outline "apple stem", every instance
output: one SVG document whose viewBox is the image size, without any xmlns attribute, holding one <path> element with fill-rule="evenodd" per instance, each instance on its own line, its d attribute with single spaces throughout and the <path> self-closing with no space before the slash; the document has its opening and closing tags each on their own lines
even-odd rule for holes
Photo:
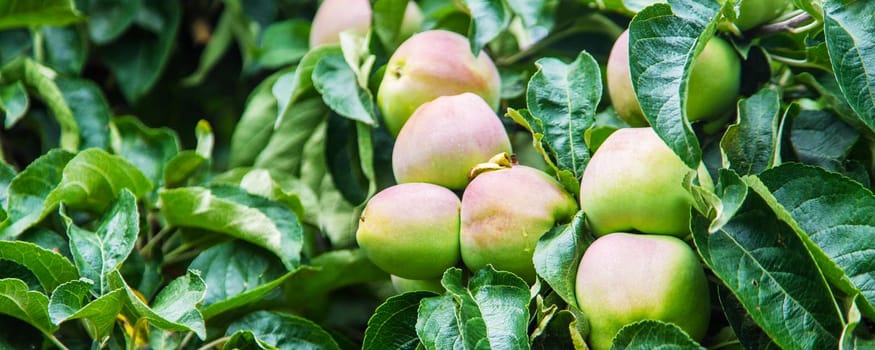
<svg viewBox="0 0 875 350">
<path fill-rule="evenodd" d="M 764 34 L 768 34 L 782 32 L 789 32 L 797 34 L 806 31 L 813 29 L 820 26 L 820 22 L 815 19 L 809 14 L 803 11 L 799 11 L 798 13 L 786 19 L 761 26 L 756 32 L 756 36 Z"/>
</svg>

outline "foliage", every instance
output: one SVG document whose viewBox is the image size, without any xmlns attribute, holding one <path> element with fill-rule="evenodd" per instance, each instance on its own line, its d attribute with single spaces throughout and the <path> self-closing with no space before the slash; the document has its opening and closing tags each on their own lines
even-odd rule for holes
<svg viewBox="0 0 875 350">
<path fill-rule="evenodd" d="M 373 30 L 364 36 L 344 32 L 340 45 L 308 48 L 310 25 L 319 2 L 300 0 L 38 0 L 0 0 L 0 329 L 0 348 L 121 349 L 275 348 L 286 349 L 525 349 L 586 348 L 587 318 L 577 308 L 574 289 L 577 264 L 593 238 L 583 213 L 545 233 L 535 249 L 533 263 L 540 278 L 531 285 L 507 271 L 448 269 L 443 276 L 444 293 L 414 292 L 394 295 L 388 277 L 355 246 L 356 223 L 367 199 L 395 182 L 390 165 L 393 140 L 381 122 L 375 99 L 386 61 L 398 44 L 404 1 L 373 0 Z M 602 77 L 613 40 L 629 27 L 631 76 L 646 119 L 677 156 L 694 169 L 702 161 L 716 185 L 713 190 L 691 180 L 686 186 L 696 199 L 689 240 L 707 268 L 714 294 L 712 322 L 707 337 L 698 343 L 673 324 L 647 320 L 625 326 L 614 339 L 615 349 L 683 348 L 866 348 L 875 343 L 875 194 L 875 1 L 790 0 L 784 15 L 743 32 L 735 26 L 741 1 L 545 0 L 417 0 L 424 17 L 421 29 L 447 29 L 468 36 L 472 51 L 488 53 L 502 75 L 501 118 L 510 135 L 531 135 L 513 147 L 534 156 L 519 159 L 546 170 L 576 197 L 588 161 L 606 135 L 625 126 L 613 112 Z M 684 117 L 691 63 L 714 35 L 728 40 L 743 60 L 742 92 L 735 110 L 716 122 L 692 124 Z"/>
</svg>

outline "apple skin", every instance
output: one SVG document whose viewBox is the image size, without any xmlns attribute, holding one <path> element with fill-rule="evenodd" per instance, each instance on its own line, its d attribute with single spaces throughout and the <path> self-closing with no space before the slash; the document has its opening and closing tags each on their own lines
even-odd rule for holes
<svg viewBox="0 0 875 350">
<path fill-rule="evenodd" d="M 691 122 L 713 119 L 732 109 L 736 102 L 740 87 L 741 75 L 741 62 L 731 46 L 725 40 L 714 36 L 695 60 L 690 74 L 686 109 L 687 117 Z M 629 32 L 627 28 L 616 40 L 610 54 L 607 66 L 607 88 L 613 106 L 619 117 L 633 127 L 640 127 L 649 125 L 643 114 L 632 85 L 629 63 Z"/>
<path fill-rule="evenodd" d="M 415 34 L 400 45 L 388 61 L 383 79 L 378 89 L 377 102 L 384 122 L 392 136 L 397 136 L 403 125 L 419 106 L 440 96 L 448 96 L 469 92 L 480 95 L 494 111 L 499 107 L 501 82 L 498 70 L 489 56 L 482 50 L 476 59 L 471 52 L 468 39 L 456 33 L 443 30 L 432 30 Z"/>
<path fill-rule="evenodd" d="M 371 5 L 369 0 L 324 0 L 317 10 L 312 22 L 309 40 L 310 47 L 314 48 L 321 45 L 340 44 L 339 34 L 344 31 L 352 30 L 359 34 L 365 35 L 370 29 L 372 13 Z M 410 1 L 406 8 L 400 31 L 401 40 L 405 39 L 419 30 L 423 19 L 422 13 L 414 1 Z"/>
<path fill-rule="evenodd" d="M 405 279 L 394 275 L 390 275 L 391 282 L 397 293 L 401 293 L 417 291 L 428 291 L 440 294 L 442 294 L 445 290 L 441 283 L 441 278 L 434 279 L 422 280 Z"/>
<path fill-rule="evenodd" d="M 788 1 L 784 0 L 742 0 L 741 3 L 739 18 L 735 21 L 735 25 L 742 30 L 748 30 L 770 21 L 781 15 L 788 7 Z"/>
<path fill-rule="evenodd" d="M 394 147 L 392 156 L 393 172 L 398 183 L 419 182 L 431 183 L 453 189 L 462 189 L 469 183 L 468 172 L 477 164 L 489 161 L 491 157 L 503 152 L 512 153 L 510 140 L 501 122 L 494 111 L 479 96 L 472 93 L 464 93 L 459 95 L 442 96 L 420 106 L 413 114 L 398 134 Z"/>
<path fill-rule="evenodd" d="M 577 270 L 576 287 L 576 299 L 590 326 L 588 344 L 592 350 L 610 350 L 613 337 L 626 324 L 647 319 L 652 319 L 676 324 L 696 340 L 701 340 L 707 331 L 710 315 L 710 299 L 706 276 L 695 252 L 682 240 L 669 236 L 614 233 L 597 238 L 585 252 Z"/>
<path fill-rule="evenodd" d="M 657 135 L 652 128 L 623 128 L 611 134 L 593 155 L 585 170 L 581 180 L 580 199 L 581 206 L 594 232 L 598 237 L 613 232 L 635 230 L 645 233 L 674 235 L 682 237 L 688 235 L 692 196 L 683 186 L 684 178 L 692 171 Z"/>
<path fill-rule="evenodd" d="M 460 241 L 462 260 L 469 269 L 475 271 L 491 264 L 498 270 L 504 270 L 512 272 L 531 283 L 535 280 L 536 275 L 532 260 L 535 247 L 540 237 L 558 222 L 568 221 L 578 210 L 577 203 L 561 186 L 558 182 L 545 173 L 533 168 L 518 165 L 509 168 L 485 172 L 474 178 L 464 191 L 462 198 Z"/>
<path fill-rule="evenodd" d="M 425 279 L 440 278 L 446 269 L 456 265 L 460 256 L 459 233 L 460 200 L 452 191 L 436 185 L 420 183 L 409 183 L 391 186 L 374 195 L 368 202 L 360 217 L 356 238 L 358 244 L 373 263 L 388 273 L 407 279 Z"/>
</svg>

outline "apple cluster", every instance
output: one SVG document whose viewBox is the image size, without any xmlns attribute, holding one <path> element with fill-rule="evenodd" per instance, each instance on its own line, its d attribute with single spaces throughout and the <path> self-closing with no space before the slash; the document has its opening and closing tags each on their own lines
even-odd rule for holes
<svg viewBox="0 0 875 350">
<path fill-rule="evenodd" d="M 536 278 L 532 258 L 538 239 L 558 222 L 567 221 L 578 211 L 577 202 L 550 176 L 537 169 L 515 164 L 511 160 L 512 146 L 508 135 L 496 112 L 499 100 L 500 80 L 496 67 L 485 52 L 473 56 L 467 38 L 449 31 L 433 30 L 413 35 L 400 46 L 390 58 L 377 98 L 383 122 L 396 138 L 392 154 L 393 172 L 398 184 L 382 190 L 369 200 L 361 215 L 356 235 L 357 243 L 374 264 L 393 275 L 393 283 L 402 288 L 436 289 L 435 281 L 446 269 L 463 264 L 472 271 L 490 264 L 500 270 L 510 271 L 531 282 Z"/>
</svg>

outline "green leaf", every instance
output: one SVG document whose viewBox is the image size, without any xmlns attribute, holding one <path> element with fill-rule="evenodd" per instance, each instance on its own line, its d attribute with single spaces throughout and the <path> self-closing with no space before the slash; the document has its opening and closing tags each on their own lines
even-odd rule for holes
<svg viewBox="0 0 875 350">
<path fill-rule="evenodd" d="M 823 3 L 824 19 L 824 32 L 833 70 L 838 84 L 847 100 L 860 119 L 871 129 L 875 130 L 875 3 L 868 1 L 854 1 L 828 0 Z"/>
<path fill-rule="evenodd" d="M 738 101 L 738 122 L 729 126 L 720 142 L 721 149 L 725 158 L 728 162 L 727 167 L 742 175 L 757 174 L 780 163 L 780 146 L 781 134 L 780 107 L 780 96 L 776 91 L 764 88 L 749 98 Z"/>
<path fill-rule="evenodd" d="M 354 250 L 334 250 L 326 252 L 312 259 L 309 269 L 302 270 L 287 280 L 283 286 L 284 297 L 287 303 L 293 305 L 305 305 L 312 302 L 314 298 L 325 297 L 330 291 L 347 286 L 388 279 L 388 275 L 373 264 L 360 249 Z"/>
<path fill-rule="evenodd" d="M 559 169 L 553 159 L 555 156 L 555 152 L 550 145 L 544 138 L 546 133 L 543 121 L 534 117 L 527 109 L 517 110 L 508 107 L 508 111 L 505 116 L 512 119 L 513 121 L 522 126 L 530 132 L 532 136 L 532 145 L 536 152 L 542 156 L 547 166 L 555 172 L 559 181 L 568 192 L 573 193 L 579 193 L 579 189 L 580 183 L 577 177 L 571 170 L 563 169 Z"/>
<path fill-rule="evenodd" d="M 293 82 L 295 74 L 293 70 L 286 69 L 277 72 L 267 77 L 253 89 L 248 98 L 242 115 L 233 132 L 230 144 L 229 167 L 233 168 L 253 165 L 255 160 L 271 140 L 278 111 L 277 103 L 278 97 L 274 95 L 274 90 L 281 86 L 276 83 L 282 77 L 288 82 Z M 290 91 L 286 90 L 282 94 L 288 94 L 290 98 Z M 289 86 L 293 84 L 286 84 L 282 86 Z"/>
<path fill-rule="evenodd" d="M 16 81 L 10 84 L 0 84 L 0 108 L 5 114 L 4 128 L 8 129 L 15 125 L 15 123 L 23 117 L 29 108 L 30 101 L 24 86 L 21 81 Z"/>
<path fill-rule="evenodd" d="M 128 189 L 137 199 L 142 198 L 153 187 L 148 179 L 136 168 L 124 159 L 116 155 L 112 155 L 101 149 L 92 148 L 78 153 L 64 168 L 61 181 L 45 202 L 54 204 L 63 201 L 66 206 L 75 209 L 89 210 L 97 213 L 104 212 L 119 195 L 123 189 Z"/>
<path fill-rule="evenodd" d="M 83 20 L 83 18 L 79 12 L 75 8 L 73 0 L 8 0 L 0 3 L 0 30 L 21 27 L 33 27 L 43 25 L 65 25 Z"/>
<path fill-rule="evenodd" d="M 428 350 L 464 348 L 467 347 L 462 338 L 462 330 L 456 316 L 456 305 L 452 295 L 445 294 L 441 296 L 422 299 L 418 310 L 418 317 L 416 323 L 416 332 L 424 348 Z"/>
<path fill-rule="evenodd" d="M 40 29 L 43 35 L 45 55 L 45 63 L 60 73 L 73 76 L 79 75 L 84 67 L 88 51 L 88 43 L 87 39 L 81 31 L 75 26 L 67 27 L 44 27 Z M 75 109 L 75 104 L 70 107 Z"/>
<path fill-rule="evenodd" d="M 29 29 L 13 29 L 3 31 L 4 35 L 0 37 L 0 67 L 4 66 L 19 57 L 28 54 L 32 48 L 33 44 L 32 33 Z M 4 81 L 11 81 L 11 79 L 4 79 Z"/>
<path fill-rule="evenodd" d="M 358 78 L 353 70 L 347 63 L 343 55 L 335 53 L 322 56 L 312 73 L 313 84 L 322 97 L 325 104 L 342 116 L 371 125 L 376 123 L 374 102 L 371 92 L 358 84 Z"/>
<path fill-rule="evenodd" d="M 51 322 L 48 313 L 48 304 L 49 300 L 47 296 L 40 292 L 28 290 L 28 286 L 22 281 L 18 279 L 0 279 L 0 313 L 11 316 L 26 322 L 39 330 L 45 334 L 52 334 L 57 328 Z"/>
<path fill-rule="evenodd" d="M 275 348 L 256 338 L 252 331 L 246 330 L 238 330 L 229 337 L 228 341 L 222 346 L 230 349 L 253 350 L 263 349 L 264 350 L 271 350 Z"/>
<path fill-rule="evenodd" d="M 9 186 L 18 173 L 14 170 L 11 166 L 0 160 L 0 209 L 4 208 L 6 207 L 9 190 Z M 5 219 L 5 215 L 0 216 L 0 222 Z"/>
<path fill-rule="evenodd" d="M 304 211 L 306 207 L 313 208 L 317 205 L 315 194 L 310 192 L 309 188 L 292 178 L 287 178 L 284 184 L 279 184 L 275 179 L 276 177 L 270 171 L 262 169 L 253 169 L 241 177 L 238 184 L 249 193 L 261 196 L 280 203 L 292 210 L 299 218 L 305 218 L 305 212 Z M 305 208 L 302 198 L 303 196 L 307 200 L 307 205 Z M 292 186 L 288 190 L 286 186 Z"/>
<path fill-rule="evenodd" d="M 655 320 L 644 320 L 629 324 L 620 329 L 613 339 L 612 350 L 652 349 L 656 348 L 665 349 L 706 349 L 695 341 L 680 328 L 676 325 Z"/>
<path fill-rule="evenodd" d="M 755 322 L 743 306 L 727 287 L 721 284 L 717 284 L 717 294 L 720 302 L 719 304 L 730 326 L 741 344 L 746 349 L 755 349 L 774 350 L 781 349 L 760 328 Z"/>
<path fill-rule="evenodd" d="M 95 295 L 103 295 L 110 291 L 109 284 L 109 274 L 121 266 L 133 249 L 139 232 L 139 213 L 134 195 L 127 190 L 123 189 L 114 205 L 101 217 L 94 232 L 78 227 L 71 218 L 63 214 L 67 227 L 67 233 L 70 243 L 70 250 L 77 268 L 82 276 L 95 282 L 92 288 Z"/>
<path fill-rule="evenodd" d="M 51 193 L 62 180 L 62 173 L 64 168 L 73 157 L 73 155 L 63 150 L 55 149 L 38 158 L 14 178 L 8 187 L 6 206 L 7 210 L 7 217 L 0 225 L 0 237 L 7 238 L 14 238 L 41 220 L 56 207 L 57 201 L 49 199 Z"/>
<path fill-rule="evenodd" d="M 337 343 L 328 332 L 313 322 L 298 316 L 276 312 L 258 311 L 245 316 L 229 325 L 226 335 L 230 335 L 242 331 L 250 331 L 259 342 L 270 345 L 282 350 L 290 349 L 340 349 Z"/>
<path fill-rule="evenodd" d="M 88 0 L 82 9 L 89 17 L 87 29 L 91 39 L 96 43 L 102 45 L 110 42 L 116 39 L 127 29 L 133 24 L 141 5 L 145 1 L 139 0 Z"/>
<path fill-rule="evenodd" d="M 409 0 L 378 0 L 373 2 L 372 7 L 372 24 L 373 31 L 379 39 L 383 46 L 390 52 L 394 51 L 398 44 L 400 39 L 402 25 L 405 13 Z"/>
<path fill-rule="evenodd" d="M 555 292 L 569 305 L 577 307 L 575 291 L 576 287 L 577 269 L 583 253 L 595 239 L 592 235 L 585 231 L 585 215 L 581 210 L 572 219 L 570 223 L 552 228 L 540 238 L 535 249 L 533 259 L 535 268 L 539 276 L 546 281 Z"/>
<path fill-rule="evenodd" d="M 161 211 L 168 223 L 175 226 L 199 228 L 221 233 L 252 243 L 277 255 L 288 270 L 294 269 L 299 263 L 302 246 L 302 229 L 296 215 L 289 209 L 282 205 L 259 196 L 254 196 L 236 186 L 219 185 L 209 188 L 191 187 L 160 191 Z"/>
<path fill-rule="evenodd" d="M 303 20 L 285 20 L 287 21 L 275 22 L 268 26 L 262 35 L 260 49 L 257 58 L 257 62 L 261 65 L 267 68 L 275 68 L 295 63 L 299 60 L 308 52 L 309 42 L 310 22 Z"/>
<path fill-rule="evenodd" d="M 199 63 L 195 72 L 183 79 L 183 84 L 188 85 L 198 85 L 205 79 L 208 74 L 220 61 L 230 47 L 233 39 L 232 24 L 233 18 L 232 11 L 223 11 L 216 25 L 211 34 L 209 41 L 201 54 Z M 266 80 L 261 83 L 266 83 Z"/>
<path fill-rule="evenodd" d="M 570 171 L 576 179 L 580 178 L 590 158 L 590 154 L 584 139 L 584 134 L 595 122 L 596 109 L 602 94 L 601 76 L 598 63 L 587 52 L 582 51 L 575 61 L 567 65 L 555 58 L 541 58 L 536 63 L 538 70 L 530 79 L 527 90 L 527 106 L 532 115 L 539 120 L 543 127 L 543 140 L 549 147 L 550 154 L 555 157 L 557 169 Z M 567 189 L 573 193 L 579 192 L 576 187 Z"/>
<path fill-rule="evenodd" d="M 528 307 L 531 295 L 527 284 L 523 280 L 509 272 L 496 271 L 490 266 L 476 272 L 469 282 L 467 289 L 462 282 L 462 271 L 454 267 L 445 272 L 442 282 L 448 293 L 443 297 L 423 298 L 420 308 L 416 328 L 419 337 L 426 349 L 446 349 L 461 346 L 470 349 L 480 348 L 484 345 L 488 348 L 515 349 L 529 349 L 527 329 L 529 316 Z M 453 315 L 448 312 L 448 308 L 453 308 Z"/>
<path fill-rule="evenodd" d="M 546 37 L 553 28 L 555 20 L 555 11 L 560 2 L 556 0 L 539 0 L 535 1 L 529 0 L 507 0 L 506 4 L 515 15 L 519 17 L 528 33 L 528 40 L 531 42 L 537 42 Z"/>
<path fill-rule="evenodd" d="M 202 340 L 206 338 L 206 332 L 203 318 L 196 306 L 203 300 L 206 288 L 203 280 L 197 272 L 189 271 L 184 275 L 172 280 L 155 298 L 151 307 L 145 304 L 127 284 L 119 272 L 115 271 L 110 276 L 110 285 L 113 289 L 124 288 L 127 298 L 126 305 L 136 317 L 148 319 L 151 324 L 159 328 L 170 331 L 192 331 Z"/>
<path fill-rule="evenodd" d="M 823 167 L 829 170 L 838 171 L 844 169 L 843 161 L 860 138 L 860 134 L 850 126 L 830 113 L 825 111 L 802 109 L 792 120 L 790 131 L 790 139 L 797 158 L 800 162 Z"/>
<path fill-rule="evenodd" d="M 470 41 L 471 50 L 475 57 L 479 55 L 480 51 L 484 46 L 495 38 L 509 26 L 512 15 L 510 11 L 501 0 L 463 0 L 463 2 L 470 12 L 471 22 L 469 26 L 468 37 Z"/>
<path fill-rule="evenodd" d="M 803 243 L 788 225 L 778 218 L 759 195 L 751 193 L 731 221 L 715 232 L 708 232 L 708 222 L 700 216 L 695 217 L 692 225 L 695 244 L 704 261 L 718 278 L 724 282 L 759 326 L 782 348 L 831 348 L 837 345 L 842 326 L 841 315 L 826 281 Z"/>
<path fill-rule="evenodd" d="M 70 107 L 66 102 L 61 91 L 55 81 L 57 73 L 27 57 L 20 57 L 3 68 L 4 81 L 22 81 L 30 94 L 41 100 L 49 108 L 61 128 L 60 141 L 60 146 L 65 150 L 72 152 L 78 150 L 80 142 L 79 137 L 79 127 Z"/>
<path fill-rule="evenodd" d="M 152 183 L 156 190 L 164 186 L 164 169 L 171 159 L 179 153 L 181 147 L 176 132 L 168 128 L 150 128 L 142 124 L 136 117 L 127 116 L 113 119 L 111 126 L 112 133 L 111 144 L 114 153 L 121 156 L 140 170 Z M 154 202 L 158 194 L 153 192 L 150 200 Z"/>
<path fill-rule="evenodd" d="M 73 280 L 77 279 L 79 275 L 74 265 L 62 255 L 29 242 L 19 241 L 6 241 L 0 240 L 0 258 L 14 262 L 25 267 L 30 270 L 39 281 L 46 293 L 50 293 L 61 284 Z"/>
<path fill-rule="evenodd" d="M 858 183 L 838 174 L 825 171 L 819 168 L 789 163 L 759 175 L 760 182 L 750 186 L 763 196 L 783 221 L 787 222 L 801 238 L 830 282 L 849 295 L 860 293 L 863 297 L 862 311 L 868 315 L 875 315 L 875 232 L 875 195 Z"/>
<path fill-rule="evenodd" d="M 53 324 L 58 325 L 67 321 L 81 319 L 86 330 L 93 339 L 100 340 L 109 335 L 116 322 L 116 318 L 123 306 L 125 294 L 123 289 L 117 289 L 88 303 L 92 282 L 87 279 L 80 279 L 63 284 L 52 293 L 49 303 L 48 310 Z"/>
<path fill-rule="evenodd" d="M 79 127 L 80 146 L 84 149 L 94 147 L 104 149 L 109 148 L 109 124 L 112 112 L 106 99 L 99 87 L 93 82 L 89 80 L 73 78 L 57 78 L 56 84 L 66 102 L 69 106 L 73 116 Z"/>
<path fill-rule="evenodd" d="M 279 285 L 289 276 L 284 276 L 285 270 L 281 262 L 273 256 L 263 254 L 263 250 L 250 244 L 240 241 L 231 241 L 214 246 L 200 253 L 189 266 L 189 270 L 200 270 L 207 287 L 202 309 L 206 320 L 220 313 L 259 299 Z"/>
<path fill-rule="evenodd" d="M 179 29 L 181 14 L 181 4 L 174 0 L 155 0 L 143 2 L 140 12 L 149 12 L 151 20 L 160 23 L 157 32 L 153 31 L 133 30 L 127 31 L 125 36 L 101 48 L 100 55 L 114 75 L 125 98 L 131 102 L 136 101 L 150 90 L 158 80 L 170 55 Z M 147 28 L 156 24 L 147 23 L 137 23 Z"/>
<path fill-rule="evenodd" d="M 630 23 L 629 40 L 630 63 L 631 76 L 636 95 L 646 118 L 655 131 L 690 168 L 696 169 L 702 157 L 701 149 L 687 117 L 685 107 L 688 94 L 688 85 L 693 60 L 703 49 L 706 43 L 715 33 L 717 20 L 722 9 L 720 3 L 711 1 L 703 2 L 691 0 L 671 1 L 672 6 L 657 4 L 646 8 L 637 14 Z M 733 2 L 726 2 L 723 6 L 728 6 Z"/>
<path fill-rule="evenodd" d="M 362 347 L 363 350 L 377 349 L 398 349 L 415 350 L 420 343 L 415 328 L 420 301 L 427 297 L 432 297 L 436 294 L 430 292 L 418 291 L 397 295 L 389 298 L 375 310 L 368 322 Z"/>
</svg>

